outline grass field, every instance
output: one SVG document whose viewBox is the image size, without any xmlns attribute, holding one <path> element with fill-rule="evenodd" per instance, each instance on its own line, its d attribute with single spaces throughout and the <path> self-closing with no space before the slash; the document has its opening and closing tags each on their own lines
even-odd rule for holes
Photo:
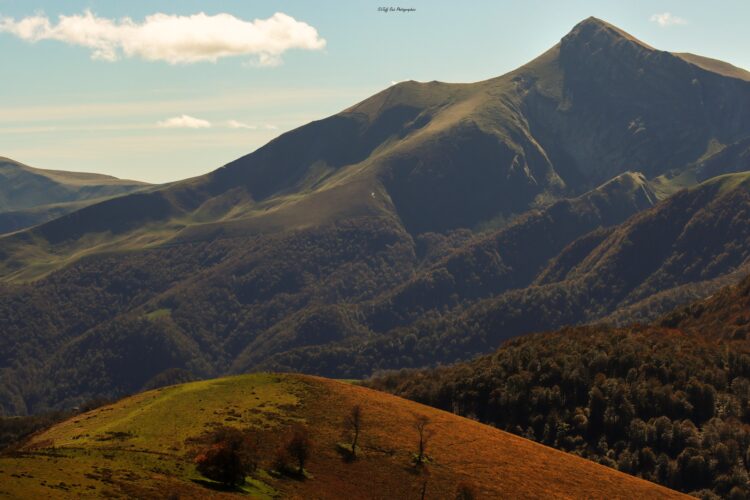
<svg viewBox="0 0 750 500">
<path fill-rule="evenodd" d="M 262 498 L 419 498 L 424 488 L 427 498 L 454 498 L 459 483 L 471 484 L 479 498 L 671 498 L 681 494 L 460 417 L 349 383 L 305 376 L 258 374 L 184 384 L 146 392 L 75 417 L 34 436 L 18 454 L 0 457 L 0 498 L 216 498 L 233 497 Z M 218 423 L 238 427 L 257 434 L 261 458 L 258 470 L 241 489 L 227 490 L 199 475 L 193 466 L 190 441 Z M 300 422 L 309 427 L 314 448 L 304 480 L 269 475 L 273 455 L 287 427 Z M 337 448 L 344 439 L 342 420 L 353 405 L 361 405 L 364 422 L 357 461 L 346 460 Z M 418 436 L 412 425 L 417 415 L 429 417 L 428 464 L 419 468 L 412 463 Z"/>
</svg>

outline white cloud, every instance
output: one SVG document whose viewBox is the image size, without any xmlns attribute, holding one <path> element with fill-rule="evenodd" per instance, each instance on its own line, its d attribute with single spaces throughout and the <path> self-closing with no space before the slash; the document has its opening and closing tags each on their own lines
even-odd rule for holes
<svg viewBox="0 0 750 500">
<path fill-rule="evenodd" d="M 257 129 L 257 126 L 244 123 L 239 121 L 234 120 L 230 120 L 226 122 L 226 126 L 229 128 L 234 129 Z"/>
<path fill-rule="evenodd" d="M 83 46 L 91 50 L 93 59 L 115 61 L 122 57 L 137 57 L 150 61 L 165 61 L 171 64 L 184 64 L 208 61 L 214 62 L 223 57 L 246 55 L 252 56 L 252 65 L 273 66 L 280 64 L 282 54 L 290 49 L 321 50 L 327 45 L 315 28 L 284 13 L 277 13 L 268 18 L 245 21 L 225 13 L 214 15 L 200 13 L 188 16 L 181 16 L 158 13 L 148 16 L 140 24 L 127 17 L 118 20 L 99 17 L 87 10 L 83 14 L 67 16 L 61 15 L 56 25 L 43 15 L 30 16 L 19 20 L 7 17 L 0 18 L 0 32 L 7 32 L 27 41 L 56 40 L 73 45 Z"/>
<path fill-rule="evenodd" d="M 205 128 L 209 128 L 213 125 L 208 121 L 183 114 L 183 115 L 166 119 L 157 123 L 157 126 L 164 128 L 190 128 L 194 129 Z"/>
<path fill-rule="evenodd" d="M 687 24 L 687 20 L 683 18 L 674 15 L 669 12 L 660 13 L 654 14 L 650 17 L 650 21 L 656 23 L 662 27 L 667 27 L 675 25 L 683 25 Z"/>
<path fill-rule="evenodd" d="M 218 122 L 212 123 L 206 120 L 183 114 L 182 115 L 173 117 L 157 122 L 157 126 L 161 128 L 182 128 L 197 129 L 217 127 L 219 128 L 240 129 L 256 130 L 260 128 L 264 130 L 278 130 L 277 126 L 273 124 L 267 123 L 261 126 L 254 125 L 235 120 L 229 120 L 222 122 Z"/>
</svg>

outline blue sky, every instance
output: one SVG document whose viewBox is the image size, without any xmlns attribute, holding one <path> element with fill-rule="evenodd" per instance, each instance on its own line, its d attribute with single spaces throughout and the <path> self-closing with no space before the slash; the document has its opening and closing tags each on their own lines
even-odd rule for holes
<svg viewBox="0 0 750 500">
<path fill-rule="evenodd" d="M 750 70 L 749 1 L 646 1 L 413 1 L 395 2 L 362 0 L 320 1 L 56 1 L 0 1 L 0 51 L 2 67 L 0 82 L 0 154 L 42 168 L 98 172 L 153 182 L 164 182 L 203 174 L 257 148 L 282 132 L 337 112 L 400 80 L 470 82 L 497 76 L 523 64 L 559 41 L 579 21 L 591 15 L 605 19 L 659 49 L 700 53 Z M 26 30 L 30 18 L 49 22 L 32 33 Z M 414 8 L 414 12 L 379 12 L 378 7 Z M 275 19 L 274 29 L 250 22 Z M 58 24 L 60 15 L 71 17 L 63 30 Z M 188 38 L 200 30 L 206 37 L 195 40 Z M 178 45 L 170 37 L 182 37 Z"/>
</svg>

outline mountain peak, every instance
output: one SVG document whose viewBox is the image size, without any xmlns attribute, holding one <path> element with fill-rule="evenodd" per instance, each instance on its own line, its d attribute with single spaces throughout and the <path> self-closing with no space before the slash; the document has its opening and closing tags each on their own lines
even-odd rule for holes
<svg viewBox="0 0 750 500">
<path fill-rule="evenodd" d="M 578 23 L 562 40 L 563 45 L 576 41 L 585 43 L 610 44 L 628 42 L 638 45 L 645 49 L 654 50 L 654 48 L 638 39 L 621 29 L 601 19 L 591 16 Z"/>
<path fill-rule="evenodd" d="M 579 22 L 574 28 L 581 26 L 591 25 L 602 26 L 612 26 L 605 21 L 594 16 L 589 16 L 589 17 Z"/>
</svg>

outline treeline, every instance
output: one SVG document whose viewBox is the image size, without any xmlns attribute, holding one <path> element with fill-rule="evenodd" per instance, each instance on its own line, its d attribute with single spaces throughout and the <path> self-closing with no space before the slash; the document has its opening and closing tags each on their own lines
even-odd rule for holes
<svg viewBox="0 0 750 500">
<path fill-rule="evenodd" d="M 371 379 L 370 386 L 478 420 L 522 436 L 666 486 L 705 498 L 747 498 L 750 494 L 750 347 L 744 342 L 713 342 L 656 327 L 625 329 L 580 327 L 549 334 L 534 335 L 509 342 L 495 353 L 468 363 L 430 370 L 393 372 Z"/>
<path fill-rule="evenodd" d="M 44 430 L 77 414 L 86 412 L 112 402 L 104 399 L 95 399 L 87 402 L 79 407 L 71 409 L 45 412 L 29 416 L 20 416 L 6 417 L 0 416 L 0 454 L 5 453 L 11 453 L 18 447 L 22 445 L 27 438 L 38 431 Z"/>
</svg>

